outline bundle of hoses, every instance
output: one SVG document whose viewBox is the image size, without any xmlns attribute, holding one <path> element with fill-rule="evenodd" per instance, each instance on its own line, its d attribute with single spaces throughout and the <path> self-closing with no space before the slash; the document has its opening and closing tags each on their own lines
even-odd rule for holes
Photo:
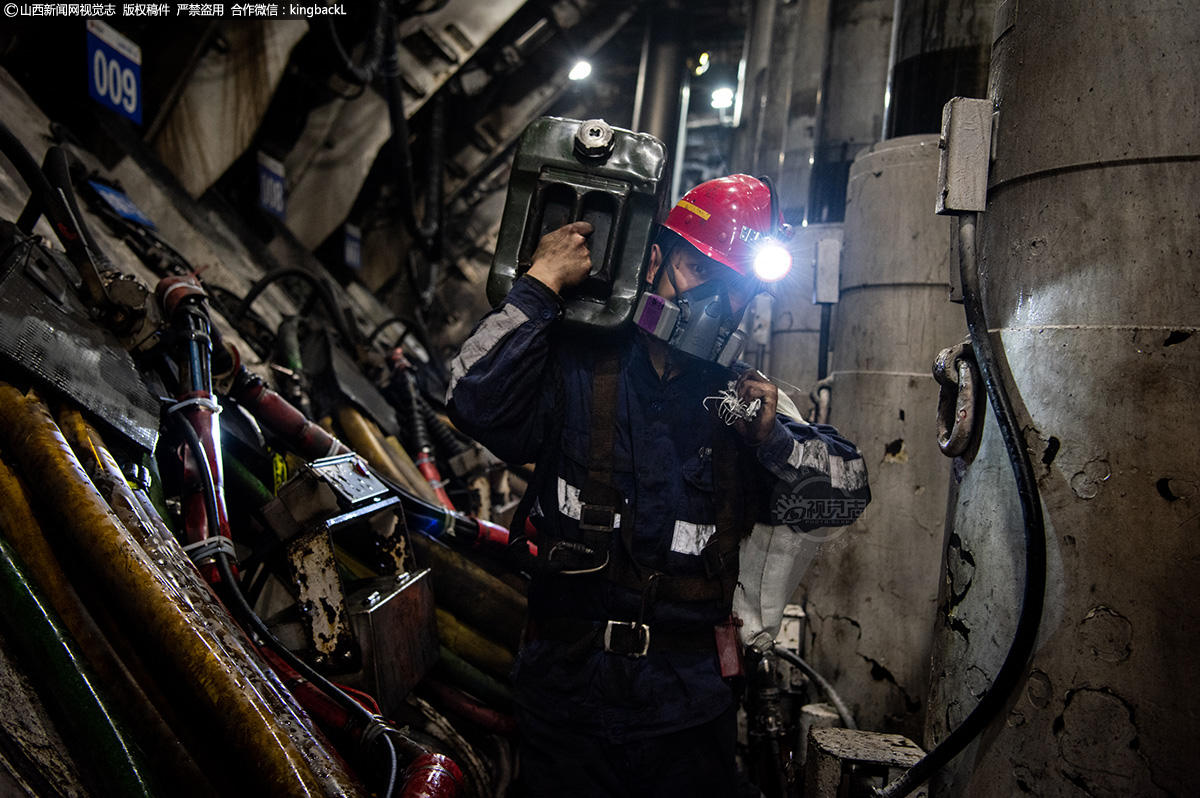
<svg viewBox="0 0 1200 798">
<path fill-rule="evenodd" d="M 217 445 L 214 424 L 216 403 L 211 384 L 211 326 L 204 292 L 192 277 L 163 279 L 155 292 L 177 336 L 179 375 L 178 402 L 166 412 L 183 434 L 192 457 L 183 459 L 185 475 L 191 468 L 199 476 L 200 518 L 191 513 L 187 519 L 189 540 L 230 535 L 224 500 L 221 453 Z M 220 578 L 217 582 L 242 624 L 293 671 L 299 673 L 317 691 L 306 690 L 296 696 L 326 717 L 335 716 L 334 730 L 348 731 L 359 747 L 364 763 L 381 751 L 384 759 L 384 798 L 393 798 L 398 770 L 397 743 L 401 744 L 419 764 L 417 778 L 430 783 L 437 781 L 447 785 L 447 791 L 438 795 L 453 796 L 460 776 L 454 763 L 417 745 L 297 657 L 274 636 L 244 597 L 229 557 L 228 548 L 217 545 L 201 559 L 213 561 Z"/>
<path fill-rule="evenodd" d="M 227 599 L 231 600 L 241 621 L 278 657 L 318 690 L 305 692 L 312 705 L 321 709 L 327 718 L 344 718 L 355 726 L 355 734 L 363 754 L 369 756 L 378 744 L 387 758 L 387 782 L 381 794 L 387 798 L 393 795 L 397 773 L 397 743 L 402 746 L 409 761 L 403 795 L 441 796 L 451 798 L 456 794 L 461 775 L 454 763 L 442 755 L 432 753 L 408 738 L 311 668 L 288 649 L 273 635 L 246 600 L 233 574 L 227 554 L 218 551 L 215 556 Z M 188 423 L 181 423 L 180 427 L 199 462 L 210 526 L 216 523 L 218 496 L 212 476 L 202 452 L 199 438 Z"/>
<path fill-rule="evenodd" d="M 224 731 L 230 753 L 239 759 L 244 770 L 258 779 L 262 794 L 286 796 L 346 796 L 365 795 L 272 671 L 256 655 L 174 539 L 159 537 L 136 499 L 124 503 L 129 527 L 100 495 L 88 473 L 41 401 L 0 383 L 0 437 L 26 483 L 36 485 L 50 498 L 41 506 L 72 547 L 72 555 L 84 561 L 124 620 L 122 625 L 159 652 L 173 672 L 175 682 L 190 694 L 190 708 Z M 76 451 L 92 458 L 91 471 L 104 473 L 98 440 L 77 415 L 69 413 Z"/>
</svg>

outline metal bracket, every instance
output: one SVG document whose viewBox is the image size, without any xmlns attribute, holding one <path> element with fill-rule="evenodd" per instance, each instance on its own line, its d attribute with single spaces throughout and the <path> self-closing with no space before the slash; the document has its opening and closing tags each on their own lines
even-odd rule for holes
<svg viewBox="0 0 1200 798">
<path fill-rule="evenodd" d="M 993 109 L 991 100 L 958 97 L 950 100 L 944 107 L 939 148 L 940 152 L 936 212 L 941 215 L 968 212 L 981 212 L 985 210 L 992 141 Z"/>
</svg>

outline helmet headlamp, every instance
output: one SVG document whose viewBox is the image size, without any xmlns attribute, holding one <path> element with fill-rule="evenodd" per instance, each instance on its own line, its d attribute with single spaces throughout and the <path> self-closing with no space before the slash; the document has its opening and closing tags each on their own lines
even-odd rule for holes
<svg viewBox="0 0 1200 798">
<path fill-rule="evenodd" d="M 756 277 L 760 280 L 767 283 L 779 281 L 790 272 L 792 265 L 792 257 L 787 248 L 773 240 L 766 240 L 758 249 L 754 257 L 753 270 Z"/>
</svg>

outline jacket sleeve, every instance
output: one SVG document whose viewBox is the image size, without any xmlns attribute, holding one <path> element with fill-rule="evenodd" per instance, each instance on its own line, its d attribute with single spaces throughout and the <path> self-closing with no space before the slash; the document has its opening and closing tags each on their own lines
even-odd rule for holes
<svg viewBox="0 0 1200 798">
<path fill-rule="evenodd" d="M 856 447 L 829 425 L 812 424 L 778 414 L 773 432 L 757 449 L 758 462 L 777 480 L 770 495 L 767 509 L 772 524 L 785 525 L 802 532 L 822 527 L 849 525 L 861 514 L 871 499 L 864 459 Z"/>
<path fill-rule="evenodd" d="M 516 281 L 505 300 L 479 322 L 452 362 L 447 404 L 450 417 L 457 426 L 502 459 L 511 463 L 526 463 L 534 460 L 543 443 L 549 415 L 554 412 L 558 383 L 553 374 L 551 330 L 562 314 L 562 300 L 552 290 L 533 278 L 524 276 Z"/>
</svg>

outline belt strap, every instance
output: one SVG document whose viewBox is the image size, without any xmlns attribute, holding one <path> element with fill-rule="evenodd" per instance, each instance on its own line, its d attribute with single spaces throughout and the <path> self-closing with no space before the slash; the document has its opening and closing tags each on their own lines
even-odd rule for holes
<svg viewBox="0 0 1200 798">
<path fill-rule="evenodd" d="M 648 654 L 672 651 L 716 651 L 715 630 L 710 627 L 688 630 L 672 629 L 629 621 L 595 621 L 571 618 L 550 618 L 532 621 L 530 625 L 531 637 L 582 645 L 637 659 Z"/>
</svg>

